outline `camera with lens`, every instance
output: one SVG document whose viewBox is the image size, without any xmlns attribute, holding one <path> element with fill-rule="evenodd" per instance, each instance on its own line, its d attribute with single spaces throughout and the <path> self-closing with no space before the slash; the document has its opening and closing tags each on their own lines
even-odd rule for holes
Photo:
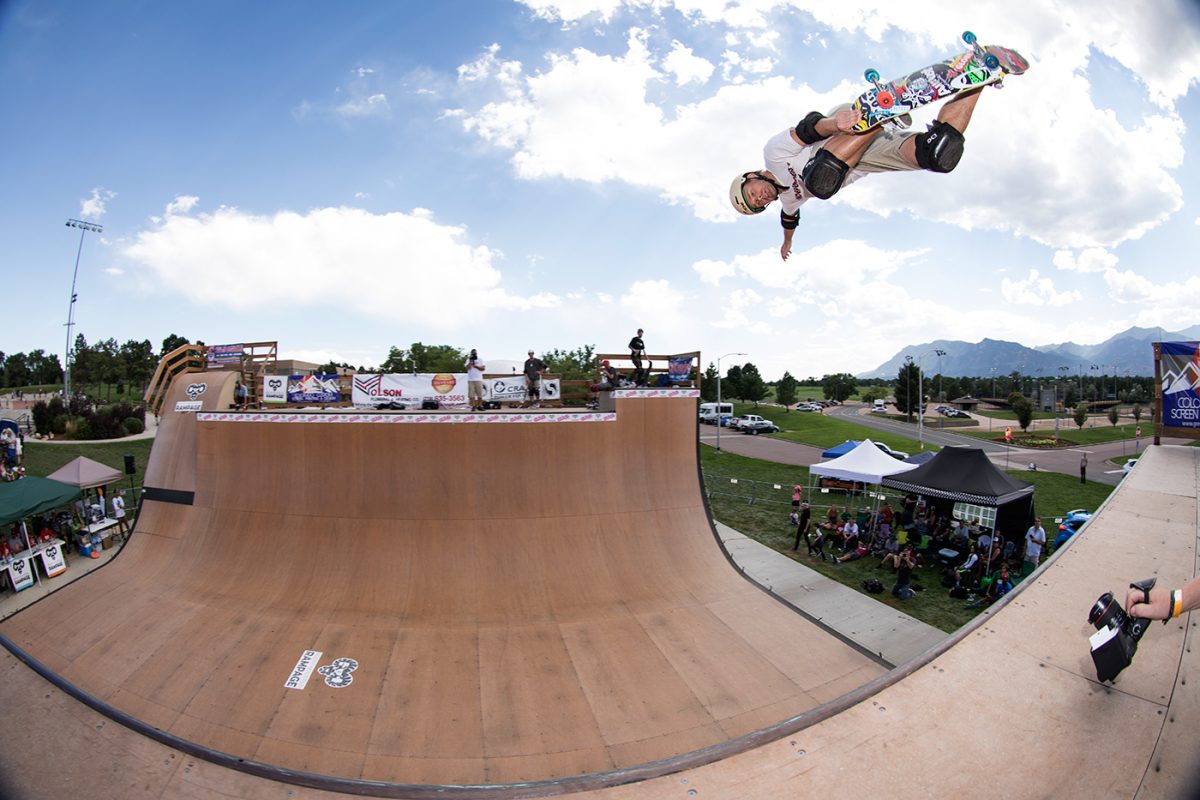
<svg viewBox="0 0 1200 800">
<path fill-rule="evenodd" d="M 1104 592 L 1089 611 L 1088 620 L 1098 631 L 1090 637 L 1091 653 L 1099 681 L 1113 681 L 1124 668 L 1130 665 L 1136 652 L 1138 643 L 1148 627 L 1149 621 L 1126 613 L 1111 592 Z M 1129 585 L 1144 592 L 1147 604 L 1150 590 L 1155 586 L 1156 578 L 1150 578 Z"/>
</svg>

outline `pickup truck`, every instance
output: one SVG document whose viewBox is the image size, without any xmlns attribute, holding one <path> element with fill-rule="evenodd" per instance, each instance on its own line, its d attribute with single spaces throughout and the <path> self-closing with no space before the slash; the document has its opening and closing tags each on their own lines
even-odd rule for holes
<svg viewBox="0 0 1200 800">
<path fill-rule="evenodd" d="M 756 415 L 747 414 L 742 417 L 737 429 L 741 432 L 756 435 L 763 432 L 768 433 L 778 432 L 780 429 L 772 422 Z"/>
</svg>

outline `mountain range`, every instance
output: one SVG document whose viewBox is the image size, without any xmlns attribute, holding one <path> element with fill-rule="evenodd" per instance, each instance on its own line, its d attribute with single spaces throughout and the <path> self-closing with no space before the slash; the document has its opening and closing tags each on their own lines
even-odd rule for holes
<svg viewBox="0 0 1200 800">
<path fill-rule="evenodd" d="M 926 375 L 940 374 L 958 377 L 984 377 L 994 375 L 1008 375 L 1016 371 L 1023 375 L 1059 375 L 1061 367 L 1067 367 L 1066 373 L 1072 375 L 1090 371 L 1094 364 L 1099 375 L 1153 376 L 1154 372 L 1152 343 L 1158 341 L 1193 341 L 1200 338 L 1200 324 L 1177 332 L 1167 332 L 1160 328 L 1132 327 L 1098 344 L 1084 345 L 1069 342 L 1032 347 L 1009 341 L 985 339 L 977 343 L 949 340 L 939 340 L 907 346 L 873 370 L 858 374 L 858 378 L 894 378 L 903 364 L 906 356 L 923 357 L 923 369 Z M 945 355 L 938 357 L 935 350 L 942 350 Z"/>
</svg>

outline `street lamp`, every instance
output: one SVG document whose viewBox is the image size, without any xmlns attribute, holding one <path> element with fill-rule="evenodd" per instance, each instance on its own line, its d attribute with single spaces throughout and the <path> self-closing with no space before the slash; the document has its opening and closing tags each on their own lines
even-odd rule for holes
<svg viewBox="0 0 1200 800">
<path fill-rule="evenodd" d="M 911 421 L 911 411 L 912 407 L 911 396 L 911 366 L 913 363 L 913 359 L 911 355 L 905 355 L 904 359 L 906 366 L 905 375 L 906 373 L 906 407 L 907 421 Z"/>
<path fill-rule="evenodd" d="M 923 385 L 923 356 L 931 354 L 936 354 L 940 359 L 945 353 L 943 350 L 937 349 L 918 355 L 918 377 L 919 381 L 918 396 L 918 428 L 920 448 L 923 450 L 923 415 L 924 408 Z M 940 365 L 939 367 L 939 380 L 940 378 Z"/>
<path fill-rule="evenodd" d="M 74 308 L 77 297 L 76 292 L 76 283 L 82 247 L 85 234 L 89 232 L 101 233 L 104 228 L 100 225 L 71 218 L 66 221 L 65 226 L 80 229 L 80 239 L 74 269 L 69 304 L 68 319 L 66 323 L 67 333 L 64 357 L 64 399 L 69 415 L 70 403 L 70 372 L 72 341 L 71 333 L 74 322 Z"/>
<path fill-rule="evenodd" d="M 1055 388 L 1055 435 L 1056 443 L 1059 439 L 1060 427 L 1060 414 L 1058 406 L 1058 382 L 1056 379 Z M 1065 375 L 1069 370 L 1069 366 L 1065 365 L 1059 365 L 1058 370 Z"/>
<path fill-rule="evenodd" d="M 720 443 L 721 429 L 723 426 L 723 421 L 721 409 L 721 360 L 726 357 L 735 356 L 743 356 L 747 355 L 746 353 L 738 352 L 736 353 L 727 353 L 717 359 L 717 409 L 716 413 L 717 431 L 717 441 L 716 448 L 717 452 L 721 451 Z"/>
</svg>

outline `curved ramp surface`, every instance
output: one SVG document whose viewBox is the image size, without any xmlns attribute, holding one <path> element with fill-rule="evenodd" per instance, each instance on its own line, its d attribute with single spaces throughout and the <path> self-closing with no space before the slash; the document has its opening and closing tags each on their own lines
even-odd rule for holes
<svg viewBox="0 0 1200 800">
<path fill-rule="evenodd" d="M 816 710 L 814 723 L 743 752 L 671 774 L 573 795 L 597 799 L 821 797 L 1180 798 L 1196 796 L 1194 731 L 1200 726 L 1200 706 L 1196 691 L 1196 614 L 1148 630 L 1135 661 L 1112 687 L 1098 684 L 1087 650 L 1087 610 L 1099 593 L 1152 574 L 1174 586 L 1196 574 L 1200 448 L 1154 446 L 1070 546 L 1039 570 L 1018 594 L 933 651 Z M 0 655 L 0 698 L 8 725 L 23 735 L 0 737 L 0 793 L 6 776 L 18 798 L 54 797 L 329 798 L 342 795 L 280 783 L 203 761 L 133 733 L 53 688 L 7 653 Z M 91 587 L 73 596 L 91 600 L 93 616 L 125 614 L 120 599 L 145 588 L 118 584 L 107 594 Z M 470 792 L 475 797 L 553 795 L 552 783 Z M 783 641 L 796 618 L 738 620 L 747 632 L 767 627 Z M 184 530 L 185 516 L 210 512 L 190 508 L 169 520 L 165 504 L 159 504 L 159 528 Z M 254 658 L 227 658 L 221 663 L 238 677 L 263 669 Z M 4 634 L 35 627 L 25 617 L 51 601 L 44 601 L 0 626 Z M 314 730 L 349 713 L 345 705 L 311 720 Z M 95 582 L 139 551 L 131 550 L 78 585 Z M 42 622 L 51 627 L 80 612 L 74 602 Z M 210 592 L 245 591 L 221 581 Z M 431 692 L 452 676 L 428 677 Z M 230 719 L 242 719 L 248 712 L 231 706 Z M 388 796 L 434 797 L 417 790 Z M 637 446 L 630 455 L 635 469 L 643 455 Z M 694 452 L 678 454 L 690 471 Z M 643 425 L 660 412 L 640 410 Z M 180 663 L 198 652 L 193 648 L 177 655 Z M 802 647 L 821 646 L 816 632 Z M 608 436 L 600 446 L 626 444 Z"/>
<path fill-rule="evenodd" d="M 640 768 L 714 747 L 811 710 L 883 674 L 883 665 L 830 635 L 746 580 L 729 564 L 711 529 L 697 471 L 695 393 L 641 392 L 618 399 L 616 413 L 467 414 L 207 413 L 166 420 L 147 482 L 162 481 L 172 501 L 148 500 L 131 541 L 114 562 L 2 623 L 0 632 L 63 680 L 121 712 L 191 744 L 277 769 L 356 781 L 443 786 L 537 784 L 552 792 L 558 779 L 603 774 L 597 785 L 619 782 Z"/>
</svg>

